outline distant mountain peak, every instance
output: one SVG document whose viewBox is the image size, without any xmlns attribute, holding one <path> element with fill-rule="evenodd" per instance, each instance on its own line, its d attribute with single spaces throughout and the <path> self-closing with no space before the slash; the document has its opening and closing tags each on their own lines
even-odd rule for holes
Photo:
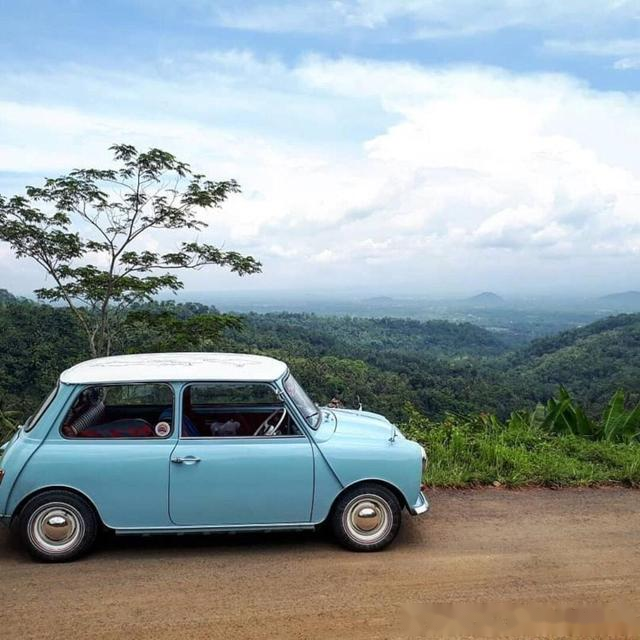
<svg viewBox="0 0 640 640">
<path fill-rule="evenodd" d="M 502 297 L 497 294 L 493 292 L 486 291 L 471 297 L 467 298 L 462 301 L 468 304 L 488 306 L 498 305 L 502 305 L 505 301 Z"/>
<path fill-rule="evenodd" d="M 389 296 L 380 295 L 382 296 L 375 296 L 364 299 L 362 302 L 369 304 L 377 304 L 381 303 L 385 304 L 394 302 L 394 299 Z"/>
</svg>

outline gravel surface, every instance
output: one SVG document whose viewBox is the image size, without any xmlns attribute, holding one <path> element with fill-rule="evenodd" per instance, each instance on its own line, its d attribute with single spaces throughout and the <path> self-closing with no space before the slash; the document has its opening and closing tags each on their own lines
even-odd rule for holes
<svg viewBox="0 0 640 640">
<path fill-rule="evenodd" d="M 338 549 L 325 533 L 107 538 L 85 559 L 65 566 L 36 564 L 11 542 L 5 530 L 0 531 L 0 636 L 8 638 L 124 638 L 135 639 L 194 638 L 398 638 L 410 635 L 431 636 L 428 621 L 435 603 L 453 603 L 470 611 L 493 606 L 508 610 L 520 605 L 567 606 L 630 602 L 640 611 L 640 491 L 629 489 L 509 490 L 431 491 L 432 511 L 416 519 L 406 515 L 398 538 L 386 552 L 359 555 Z M 479 627 L 474 637 L 493 635 Z"/>
</svg>

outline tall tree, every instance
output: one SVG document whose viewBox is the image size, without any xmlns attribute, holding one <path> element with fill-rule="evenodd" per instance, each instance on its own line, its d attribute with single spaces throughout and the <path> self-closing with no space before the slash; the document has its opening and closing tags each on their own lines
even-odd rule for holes
<svg viewBox="0 0 640 640">
<path fill-rule="evenodd" d="M 241 191 L 235 180 L 213 181 L 192 171 L 189 165 L 167 152 L 154 148 L 142 153 L 127 143 L 110 146 L 114 154 L 115 169 L 77 169 L 62 177 L 46 179 L 42 187 L 26 186 L 26 194 L 0 199 L 0 239 L 8 243 L 19 258 L 32 258 L 52 280 L 52 286 L 38 289 L 35 293 L 42 300 L 66 303 L 82 328 L 93 356 L 108 355 L 112 349 L 116 332 L 130 306 L 150 300 L 161 291 L 178 291 L 183 285 L 176 271 L 214 266 L 226 267 L 239 275 L 259 273 L 262 265 L 255 258 L 197 241 L 182 242 L 176 252 L 162 253 L 138 248 L 141 238 L 154 232 L 174 230 L 198 231 L 208 226 L 202 218 L 203 213 L 220 207 L 229 195 Z"/>
</svg>

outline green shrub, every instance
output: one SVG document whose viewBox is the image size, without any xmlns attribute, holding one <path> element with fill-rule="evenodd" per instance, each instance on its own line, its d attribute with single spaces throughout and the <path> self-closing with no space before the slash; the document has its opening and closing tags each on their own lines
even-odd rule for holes
<svg viewBox="0 0 640 640">
<path fill-rule="evenodd" d="M 593 440 L 571 433 L 556 433 L 545 430 L 544 412 L 540 407 L 531 413 L 521 412 L 514 414 L 505 422 L 486 414 L 469 417 L 449 415 L 442 421 L 434 422 L 423 416 L 412 407 L 408 407 L 408 420 L 399 427 L 407 436 L 420 442 L 427 449 L 429 460 L 424 482 L 431 486 L 454 487 L 498 483 L 508 486 L 539 485 L 555 487 L 617 483 L 640 486 L 640 445 L 637 441 L 626 443 L 603 440 Z"/>
</svg>

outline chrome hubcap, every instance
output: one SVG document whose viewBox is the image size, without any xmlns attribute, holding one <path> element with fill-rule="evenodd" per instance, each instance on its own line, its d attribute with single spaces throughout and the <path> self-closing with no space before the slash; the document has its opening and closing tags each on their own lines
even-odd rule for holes
<svg viewBox="0 0 640 640">
<path fill-rule="evenodd" d="M 74 522 L 63 512 L 61 511 L 45 519 L 42 526 L 42 530 L 45 536 L 50 540 L 58 542 L 63 541 L 69 538 L 73 532 Z"/>
<path fill-rule="evenodd" d="M 380 510 L 372 503 L 367 503 L 354 511 L 353 520 L 354 525 L 361 531 L 367 532 L 375 529 L 380 526 L 380 524 L 382 517 Z"/>
<path fill-rule="evenodd" d="M 59 503 L 52 503 L 43 506 L 36 510 L 31 516 L 28 523 L 28 534 L 30 542 L 36 547 L 48 553 L 65 553 L 81 542 L 84 535 L 84 522 L 79 512 L 70 505 Z"/>
<path fill-rule="evenodd" d="M 355 497 L 347 506 L 344 512 L 343 521 L 347 534 L 358 543 L 365 544 L 375 544 L 384 538 L 389 532 L 393 523 L 393 516 L 390 508 L 386 501 L 378 496 L 369 494 Z"/>
</svg>

